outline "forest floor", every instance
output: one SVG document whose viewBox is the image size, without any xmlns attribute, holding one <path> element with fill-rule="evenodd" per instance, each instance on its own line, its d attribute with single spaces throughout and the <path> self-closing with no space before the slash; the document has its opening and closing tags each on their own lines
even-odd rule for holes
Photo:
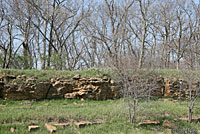
<svg viewBox="0 0 200 134">
<path fill-rule="evenodd" d="M 195 122 L 191 123 L 180 119 L 188 116 L 188 101 L 183 101 L 175 100 L 171 98 L 155 98 L 149 101 L 144 101 L 139 103 L 136 115 L 136 120 L 134 124 L 129 123 L 129 116 L 126 102 L 122 99 L 112 100 L 99 101 L 85 100 L 53 100 L 31 101 L 26 100 L 20 101 L 0 100 L 0 134 L 4 134 L 9 133 L 12 131 L 17 134 L 25 134 L 29 133 L 28 126 L 33 125 L 38 125 L 39 129 L 31 131 L 31 133 L 45 134 L 49 133 L 45 126 L 46 123 L 55 126 L 54 123 L 68 123 L 67 127 L 56 127 L 56 132 L 54 133 L 61 134 L 158 134 L 173 133 L 174 129 L 178 132 L 184 131 L 196 133 L 198 131 L 200 134 L 200 123 Z M 157 120 L 161 123 L 157 125 L 150 125 L 142 126 L 138 123 L 145 120 Z M 93 124 L 87 125 L 83 127 L 77 127 L 76 122 L 84 121 L 93 122 L 100 121 L 100 124 Z M 199 108 L 195 107 L 193 113 L 193 117 L 200 117 L 200 112 Z M 163 122 L 167 120 L 173 125 L 171 127 L 163 126 Z M 198 99 L 198 104 L 200 101 Z"/>
</svg>

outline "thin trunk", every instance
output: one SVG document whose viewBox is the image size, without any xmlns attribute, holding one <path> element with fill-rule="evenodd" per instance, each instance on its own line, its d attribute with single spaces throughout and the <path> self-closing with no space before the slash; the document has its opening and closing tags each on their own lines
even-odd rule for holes
<svg viewBox="0 0 200 134">
<path fill-rule="evenodd" d="M 137 102 L 134 98 L 133 103 L 133 111 L 132 122 L 130 123 L 134 123 L 134 122 L 136 119 L 136 112 Z"/>
<path fill-rule="evenodd" d="M 192 99 L 192 89 L 190 88 L 192 88 L 191 84 L 193 83 L 189 82 L 189 91 L 190 89 L 189 95 L 190 99 L 189 97 L 190 100 L 189 107 L 188 111 L 189 109 L 188 114 L 188 120 L 191 124 L 192 118 L 192 106 L 193 108 Z"/>
<path fill-rule="evenodd" d="M 46 40 L 44 37 L 43 42 L 43 55 L 41 61 L 42 59 L 42 69 L 45 69 L 46 67 Z M 44 28 L 45 30 L 44 33 L 46 37 L 47 29 L 47 21 L 44 22 Z"/>
<path fill-rule="evenodd" d="M 12 41 L 10 41 L 9 46 L 9 54 L 8 61 L 6 67 L 6 68 L 10 68 L 9 67 L 11 61 L 12 53 Z M 11 36 L 10 38 L 12 38 Z"/>
<path fill-rule="evenodd" d="M 188 120 L 191 124 L 192 120 L 192 109 L 189 105 L 189 111 L 188 115 L 189 113 L 188 118 Z"/>
<path fill-rule="evenodd" d="M 53 39 L 53 35 L 54 21 L 55 8 L 56 0 L 54 0 L 53 5 L 53 13 L 51 19 L 50 33 L 49 46 L 48 51 L 48 55 L 47 66 L 49 70 L 50 68 L 51 59 L 52 51 Z"/>
<path fill-rule="evenodd" d="M 11 62 L 12 52 L 12 26 L 9 27 L 8 25 L 9 38 L 10 38 L 9 46 L 9 50 L 8 61 L 5 68 L 9 68 L 10 62 Z"/>
<path fill-rule="evenodd" d="M 146 25 L 144 21 L 143 23 L 143 29 L 142 38 L 142 42 L 140 50 L 140 55 L 138 68 L 142 68 L 143 66 L 144 59 L 145 45 L 146 31 Z"/>
<path fill-rule="evenodd" d="M 29 58 L 28 53 L 28 45 L 27 41 L 24 41 L 23 44 L 23 49 L 24 63 L 24 69 L 28 69 L 29 67 L 29 65 L 28 56 Z M 26 39 L 25 38 L 25 40 L 26 40 Z"/>
<path fill-rule="evenodd" d="M 1 67 L 6 68 L 7 56 L 7 49 L 5 49 L 4 52 L 3 65 L 3 66 Z"/>
<path fill-rule="evenodd" d="M 178 44 L 177 48 L 178 46 L 177 51 L 177 62 L 176 69 L 179 70 L 180 69 L 180 65 L 181 53 L 181 45 L 182 31 L 182 24 L 180 18 L 179 19 L 179 35 L 178 40 Z"/>
</svg>

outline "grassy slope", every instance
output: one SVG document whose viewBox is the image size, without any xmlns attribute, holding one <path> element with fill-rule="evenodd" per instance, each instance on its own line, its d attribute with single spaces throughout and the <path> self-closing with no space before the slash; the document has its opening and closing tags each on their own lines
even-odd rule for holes
<svg viewBox="0 0 200 134">
<path fill-rule="evenodd" d="M 154 71 L 156 72 L 160 75 L 164 77 L 173 78 L 182 78 L 187 77 L 187 74 L 189 74 L 195 77 L 196 77 L 200 76 L 200 71 L 193 71 L 183 70 L 169 69 L 159 69 Z"/>
<path fill-rule="evenodd" d="M 100 78 L 104 76 L 105 75 L 109 74 L 112 71 L 108 70 L 102 70 L 104 69 L 100 70 L 94 69 L 79 71 L 66 71 L 50 70 L 24 70 L 8 69 L 1 69 L 0 71 L 0 75 L 6 74 L 13 75 L 25 75 L 29 77 L 36 77 L 41 80 L 48 80 L 50 78 L 55 78 L 59 77 L 70 78 L 77 74 L 79 74 L 83 76 L 84 77 L 100 77 Z"/>
<path fill-rule="evenodd" d="M 48 122 L 48 120 L 52 118 L 54 122 L 58 121 L 59 119 L 76 120 L 84 120 L 93 121 L 97 119 L 103 119 L 105 123 L 98 125 L 87 126 L 83 128 L 78 128 L 74 126 L 63 128 L 58 128 L 56 133 L 61 134 L 75 134 L 80 132 L 82 134 L 123 134 L 127 133 L 150 134 L 154 134 L 160 132 L 168 133 L 166 132 L 170 131 L 161 126 L 156 126 L 142 127 L 137 125 L 139 121 L 147 119 L 156 119 L 162 122 L 166 119 L 171 121 L 179 117 L 187 117 L 187 102 L 178 102 L 174 103 L 170 102 L 165 102 L 157 100 L 153 100 L 149 102 L 143 102 L 140 104 L 139 111 L 137 114 L 137 120 L 135 125 L 131 125 L 128 121 L 128 115 L 124 105 L 123 100 L 92 101 L 66 100 L 45 100 L 36 102 L 26 101 L 7 101 L 6 106 L 0 106 L 0 134 L 9 133 L 9 128 L 12 127 L 16 128 L 16 133 L 23 134 L 28 133 L 28 125 L 34 123 L 39 124 L 40 127 L 41 128 L 34 133 L 41 133 L 43 134 L 48 133 L 44 126 L 44 124 Z M 184 129 L 198 129 L 200 133 L 200 125 L 195 123 L 190 124 L 186 122 L 182 121 L 177 121 L 173 123 L 175 123 L 179 128 Z M 196 109 L 195 110 L 194 114 L 200 115 L 200 111 Z M 20 103 L 26 103 L 31 102 L 32 105 L 25 105 Z M 169 117 L 162 116 L 166 113 L 170 115 Z M 3 103 L 3 100 L 0 100 L 0 103 Z"/>
<path fill-rule="evenodd" d="M 114 80 L 116 77 L 117 76 L 112 74 L 114 74 L 114 71 L 110 69 L 96 69 L 94 68 L 92 69 L 80 71 L 67 71 L 49 70 L 25 70 L 7 69 L 0 69 L 0 75 L 6 74 L 15 75 L 25 75 L 31 77 L 36 77 L 40 80 L 47 80 L 50 78 L 62 77 L 66 78 L 70 78 L 77 74 L 79 74 L 83 76 L 84 77 L 100 77 L 100 78 L 106 75 L 112 77 Z M 200 75 L 200 71 L 184 71 L 172 69 L 162 69 L 152 70 L 148 70 L 142 69 L 144 70 L 138 70 L 137 73 L 142 73 L 146 71 L 152 72 L 156 72 L 159 75 L 164 77 L 173 78 L 181 78 L 185 77 L 185 73 L 187 73 L 191 74 L 195 76 Z M 132 73 L 132 70 L 129 71 Z"/>
</svg>

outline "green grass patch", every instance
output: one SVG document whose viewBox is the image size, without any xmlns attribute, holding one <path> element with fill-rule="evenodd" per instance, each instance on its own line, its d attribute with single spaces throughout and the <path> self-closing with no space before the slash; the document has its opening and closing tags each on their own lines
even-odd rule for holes
<svg viewBox="0 0 200 134">
<path fill-rule="evenodd" d="M 74 75 L 79 74 L 83 77 L 95 77 L 102 78 L 103 76 L 107 76 L 113 79 L 118 79 L 118 75 L 116 71 L 111 69 L 101 69 L 91 68 L 93 69 L 78 71 L 71 71 L 63 70 L 64 71 L 57 70 L 26 70 L 8 69 L 1 69 L 0 71 L 0 75 L 6 74 L 9 75 L 25 75 L 28 77 L 35 77 L 39 79 L 37 80 L 48 80 L 51 78 L 72 78 Z M 136 70 L 127 70 L 131 73 L 129 74 L 136 74 L 136 75 L 140 74 L 147 75 L 153 73 L 154 73 L 159 76 L 163 76 L 165 78 L 184 78 L 186 73 L 191 75 L 195 77 L 200 76 L 200 71 L 192 71 L 184 70 L 166 69 L 140 69 Z"/>
<path fill-rule="evenodd" d="M 111 70 L 107 69 L 108 70 L 100 69 L 92 69 L 80 71 L 69 71 L 49 70 L 25 70 L 9 69 L 1 69 L 0 71 L 0 75 L 6 74 L 9 75 L 16 75 L 14 76 L 21 75 L 26 75 L 28 77 L 34 77 L 40 80 L 49 80 L 51 78 L 72 78 L 74 75 L 79 74 L 83 77 L 95 77 L 102 78 L 104 76 L 110 76 L 109 74 L 113 73 L 112 72 Z"/>
<path fill-rule="evenodd" d="M 10 126 L 16 129 L 16 133 L 23 134 L 28 133 L 28 125 L 33 124 L 38 124 L 40 127 L 40 129 L 32 133 L 48 133 L 44 125 L 46 123 L 56 122 L 63 121 L 77 121 L 81 120 L 90 121 L 94 121 L 98 119 L 104 120 L 103 124 L 93 125 L 88 126 L 81 128 L 77 128 L 76 126 L 72 125 L 65 128 L 61 128 L 57 127 L 58 129 L 56 133 L 61 134 L 69 133 L 70 134 L 75 134 L 79 133 L 84 134 L 121 134 L 130 134 L 134 133 L 143 134 L 159 133 L 160 132 L 164 133 L 168 133 L 169 130 L 161 125 L 155 126 L 148 126 L 144 127 L 137 124 L 141 121 L 149 119 L 159 120 L 161 123 L 165 120 L 171 121 L 180 128 L 189 129 L 196 129 L 200 131 L 200 123 L 190 123 L 182 121 L 174 121 L 174 119 L 178 119 L 180 117 L 187 117 L 188 103 L 187 101 L 176 102 L 174 103 L 170 102 L 166 102 L 156 99 L 149 102 L 144 101 L 139 104 L 137 115 L 137 119 L 134 125 L 128 122 L 128 114 L 126 104 L 122 99 L 116 100 L 96 101 L 88 100 L 84 101 L 74 100 L 59 100 L 54 100 L 32 101 L 25 100 L 23 101 L 15 101 L 7 100 L 5 106 L 0 106 L 0 133 L 9 133 Z M 200 115 L 199 109 L 194 109 L 194 115 Z M 4 100 L 0 100 L 0 104 L 4 104 Z M 165 116 L 166 113 L 169 116 Z M 200 102 L 200 100 L 197 101 Z"/>
<path fill-rule="evenodd" d="M 155 70 L 155 72 L 162 76 L 166 78 L 166 77 L 169 78 L 184 78 L 188 76 L 185 74 L 190 74 L 192 76 L 196 77 L 200 76 L 200 71 L 185 70 L 181 70 L 171 69 L 157 69 L 159 70 Z"/>
</svg>

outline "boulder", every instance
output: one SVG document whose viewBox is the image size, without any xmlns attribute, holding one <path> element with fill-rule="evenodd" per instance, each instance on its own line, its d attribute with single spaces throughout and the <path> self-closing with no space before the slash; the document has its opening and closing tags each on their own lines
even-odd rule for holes
<svg viewBox="0 0 200 134">
<path fill-rule="evenodd" d="M 56 127 L 49 124 L 45 124 L 46 129 L 51 133 L 56 132 Z"/>
<path fill-rule="evenodd" d="M 37 125 L 31 125 L 29 126 L 28 127 L 28 131 L 34 131 L 39 129 L 40 127 Z"/>
</svg>

